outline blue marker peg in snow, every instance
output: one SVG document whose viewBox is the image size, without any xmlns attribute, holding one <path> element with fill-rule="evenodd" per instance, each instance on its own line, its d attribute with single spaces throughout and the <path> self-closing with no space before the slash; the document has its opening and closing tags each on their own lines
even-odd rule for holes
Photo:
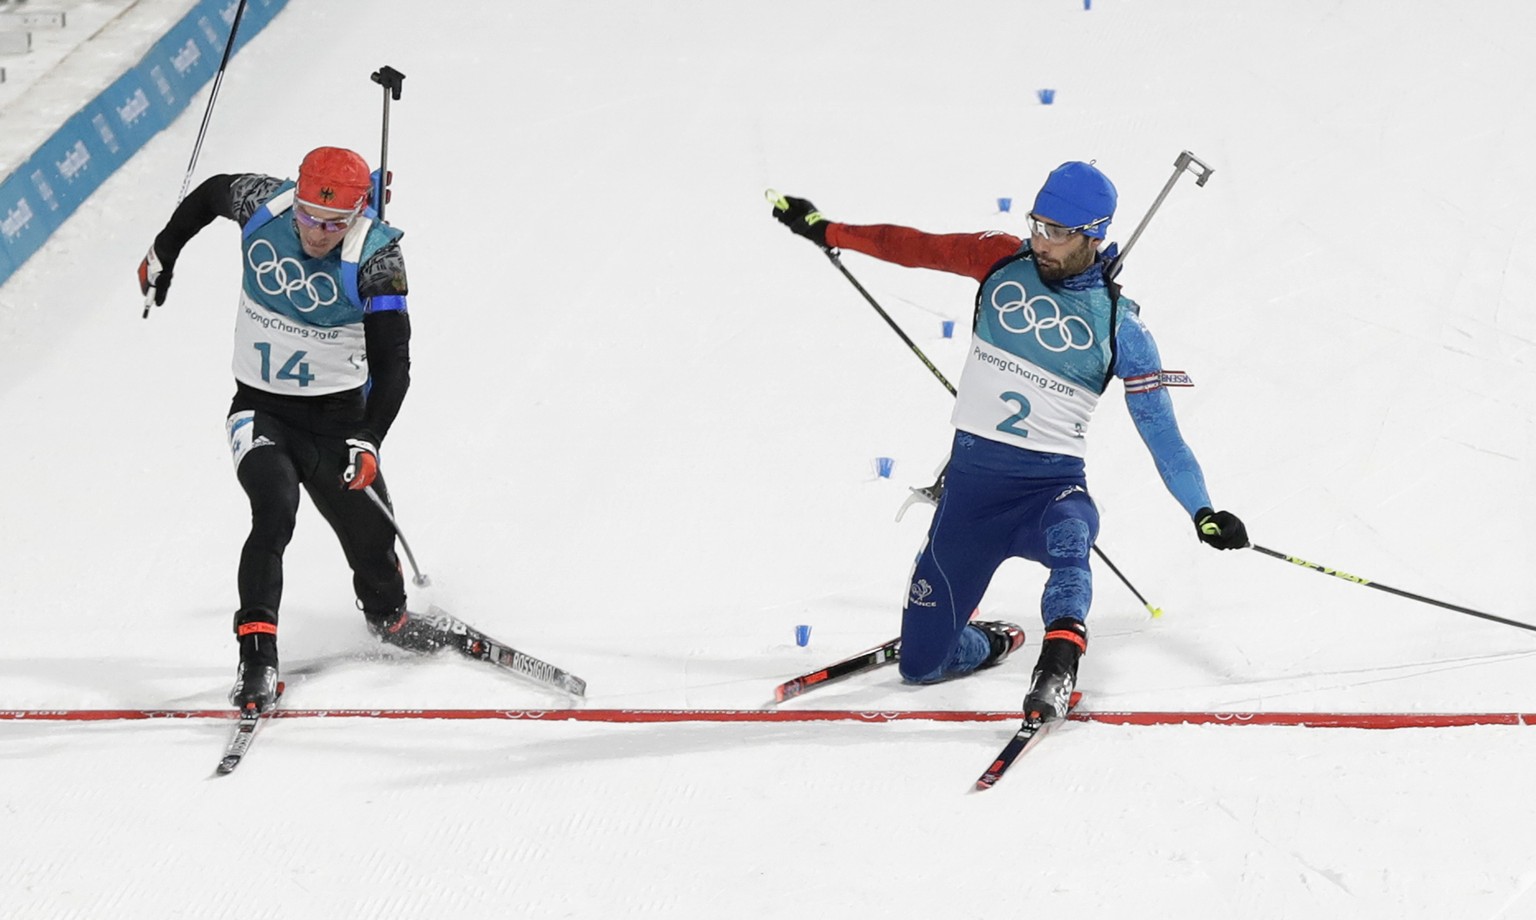
<svg viewBox="0 0 1536 920">
<path fill-rule="evenodd" d="M 953 338 L 955 324 L 955 320 L 943 320 L 941 325 L 943 337 L 947 339 Z"/>
<path fill-rule="evenodd" d="M 797 646 L 802 647 L 808 646 L 811 632 L 811 626 L 803 624 L 795 626 L 795 639 Z"/>
<path fill-rule="evenodd" d="M 1040 89 L 1037 93 L 1040 103 L 1044 105 L 1050 105 L 1054 103 L 1055 89 Z"/>
<path fill-rule="evenodd" d="M 999 197 L 997 200 L 998 211 L 1002 213 L 1007 213 L 1011 211 L 1011 197 Z"/>
<path fill-rule="evenodd" d="M 1092 0 L 1084 0 L 1084 4 L 1083 7 L 1085 11 L 1091 10 L 1091 6 Z"/>
<path fill-rule="evenodd" d="M 876 467 L 877 475 L 881 478 L 890 478 L 893 470 L 894 463 L 893 458 L 885 457 L 876 457 Z"/>
</svg>

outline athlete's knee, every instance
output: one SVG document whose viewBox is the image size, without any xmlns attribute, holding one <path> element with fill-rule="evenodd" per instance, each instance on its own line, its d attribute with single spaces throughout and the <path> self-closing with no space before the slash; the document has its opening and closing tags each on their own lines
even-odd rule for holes
<svg viewBox="0 0 1536 920">
<path fill-rule="evenodd" d="M 262 544 L 279 549 L 287 546 L 293 535 L 296 526 L 297 512 L 296 503 L 292 505 L 278 501 L 258 501 L 253 498 L 251 505 L 251 537 Z"/>
<path fill-rule="evenodd" d="M 285 544 L 292 534 L 295 525 L 299 503 L 299 490 L 296 473 L 274 448 L 263 448 L 246 457 L 237 470 L 237 477 L 248 498 L 251 511 L 253 530 Z"/>
<path fill-rule="evenodd" d="M 355 578 L 361 584 L 393 586 L 403 582 L 400 559 L 394 551 L 393 531 L 386 535 L 349 533 L 339 535 L 344 555 Z"/>
<path fill-rule="evenodd" d="M 1092 544 L 1094 535 L 1089 522 L 1077 517 L 1069 517 L 1048 526 L 1044 534 L 1047 554 L 1054 559 L 1087 559 Z"/>
<path fill-rule="evenodd" d="M 902 680 L 908 683 L 923 684 L 940 682 L 947 678 L 946 666 L 949 655 L 923 654 L 917 645 L 909 648 L 904 642 L 898 662 L 898 667 Z"/>
</svg>

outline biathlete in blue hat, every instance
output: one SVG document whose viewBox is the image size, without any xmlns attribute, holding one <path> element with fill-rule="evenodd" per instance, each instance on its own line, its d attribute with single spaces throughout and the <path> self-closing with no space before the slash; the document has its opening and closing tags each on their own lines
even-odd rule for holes
<svg viewBox="0 0 1536 920">
<path fill-rule="evenodd" d="M 899 666 L 904 680 L 917 683 L 939 682 L 999 664 L 1025 641 L 1022 628 L 1006 622 L 970 621 L 995 571 L 1007 559 L 1022 556 L 1051 570 L 1040 602 L 1045 635 L 1025 703 L 1026 715 L 1045 720 L 1064 717 L 1088 636 L 1086 621 L 1092 598 L 1090 555 L 1099 527 L 1098 511 L 1087 489 L 1084 468 L 1088 425 L 1100 397 L 1115 376 L 1123 380 L 1127 406 L 1167 488 L 1192 517 L 1199 540 L 1221 550 L 1248 546 L 1245 525 L 1231 512 L 1214 511 L 1200 466 L 1179 431 L 1167 387 L 1182 382 L 1163 369 L 1156 344 L 1139 316 L 1139 308 L 1105 275 L 1116 249 L 1099 250 L 1118 203 L 1114 184 L 1091 163 L 1069 162 L 1050 172 L 1028 216 L 1028 240 L 1001 233 L 932 234 L 896 225 L 853 225 L 826 220 L 807 199 L 783 198 L 773 211 L 779 222 L 822 247 L 851 250 L 901 265 L 963 274 L 979 282 L 968 358 L 957 389 L 952 453 L 927 539 L 916 561 L 903 612 Z"/>
</svg>

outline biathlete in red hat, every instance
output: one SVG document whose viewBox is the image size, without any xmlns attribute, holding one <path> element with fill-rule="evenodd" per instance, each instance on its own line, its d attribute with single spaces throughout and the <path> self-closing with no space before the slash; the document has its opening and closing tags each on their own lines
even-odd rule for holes
<svg viewBox="0 0 1536 920">
<path fill-rule="evenodd" d="M 393 526 L 364 490 L 371 488 L 387 504 L 388 494 L 379 469 L 379 449 L 399 411 L 410 383 L 407 283 L 399 231 L 380 221 L 370 205 L 374 186 L 366 160 L 351 150 L 321 146 L 304 157 L 296 182 L 260 174 L 215 175 L 202 183 L 179 204 L 138 269 L 141 291 L 157 305 L 164 303 L 177 259 L 188 241 L 218 216 L 239 224 L 242 279 L 234 337 L 235 394 L 225 423 L 237 478 L 250 500 L 251 524 L 238 567 L 239 607 L 233 619 L 241 661 L 230 701 L 243 710 L 267 711 L 276 700 L 278 680 L 277 628 L 283 583 L 283 555 L 293 533 L 301 485 L 337 536 L 353 574 L 354 590 L 369 628 L 388 642 L 423 651 L 449 641 L 426 619 L 409 615 Z"/>
<path fill-rule="evenodd" d="M 1050 173 L 1028 214 L 1029 239 L 998 232 L 935 235 L 895 225 L 852 225 L 826 220 L 807 199 L 782 198 L 772 213 L 793 232 L 824 247 L 851 250 L 901 265 L 956 273 L 980 281 L 968 357 L 957 391 L 952 452 L 926 542 L 916 562 L 903 611 L 899 667 L 904 680 L 921 683 L 945 680 L 998 664 L 1025 641 L 1022 628 L 1012 623 L 969 621 L 996 570 L 1009 557 L 1030 559 L 1050 569 L 1040 604 L 1046 633 L 1025 703 L 1025 714 L 1045 721 L 1064 716 L 1088 637 L 1086 621 L 1092 598 L 1090 555 L 1100 520 L 1085 481 L 1086 434 L 1093 411 L 1113 378 L 1123 379 L 1128 409 L 1167 487 L 1195 522 L 1198 539 L 1221 550 L 1247 546 L 1245 525 L 1229 512 L 1213 510 L 1200 466 L 1178 430 L 1159 353 L 1135 305 L 1105 276 L 1116 247 L 1099 251 L 1117 204 L 1116 188 L 1092 163 L 1068 162 Z"/>
</svg>

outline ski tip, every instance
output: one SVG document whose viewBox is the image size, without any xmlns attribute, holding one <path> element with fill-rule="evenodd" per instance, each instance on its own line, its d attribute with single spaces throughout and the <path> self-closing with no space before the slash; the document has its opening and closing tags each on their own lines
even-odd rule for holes
<svg viewBox="0 0 1536 920">
<path fill-rule="evenodd" d="M 984 791 L 993 787 L 1000 778 L 1006 766 L 1002 760 L 998 760 L 976 780 L 973 791 Z"/>
</svg>

